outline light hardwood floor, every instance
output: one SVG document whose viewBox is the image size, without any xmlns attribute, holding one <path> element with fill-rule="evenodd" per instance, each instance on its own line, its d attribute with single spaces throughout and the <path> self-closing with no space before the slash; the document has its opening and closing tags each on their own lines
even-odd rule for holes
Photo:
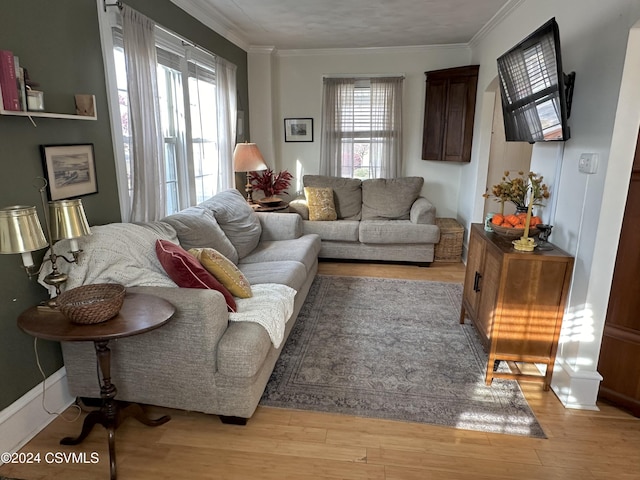
<svg viewBox="0 0 640 480">
<path fill-rule="evenodd" d="M 481 480 L 500 479 L 538 480 L 640 479 L 640 420 L 606 404 L 599 405 L 600 411 L 565 410 L 552 392 L 543 392 L 539 383 L 521 383 L 526 397 L 549 438 L 539 439 L 497 434 L 491 434 L 418 424 L 260 407 L 246 427 L 224 425 L 214 416 L 152 407 L 150 413 L 172 415 L 172 421 L 152 429 L 129 418 L 117 431 L 118 479 L 160 479 L 378 479 L 382 480 L 467 479 Z M 33 453 L 66 452 L 95 453 L 99 456 L 98 464 L 6 464 L 0 468 L 0 475 L 32 480 L 47 479 L 107 479 L 109 470 L 105 430 L 98 426 L 79 447 L 61 447 L 58 439 L 79 433 L 82 418 L 70 423 L 59 417 L 20 451 Z M 408 266 L 335 263 L 321 263 L 320 274 L 357 275 L 462 282 L 464 267 L 460 264 L 435 263 L 429 268 Z"/>
</svg>

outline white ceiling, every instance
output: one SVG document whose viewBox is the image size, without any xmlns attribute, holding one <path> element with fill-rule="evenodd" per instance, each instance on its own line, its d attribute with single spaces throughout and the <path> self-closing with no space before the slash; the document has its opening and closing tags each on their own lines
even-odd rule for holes
<svg viewBox="0 0 640 480">
<path fill-rule="evenodd" d="M 269 46 L 281 50 L 413 46 L 420 45 L 467 44 L 493 19 L 519 0 L 170 0 L 175 4 L 233 42 L 245 49 L 252 46 Z"/>
</svg>

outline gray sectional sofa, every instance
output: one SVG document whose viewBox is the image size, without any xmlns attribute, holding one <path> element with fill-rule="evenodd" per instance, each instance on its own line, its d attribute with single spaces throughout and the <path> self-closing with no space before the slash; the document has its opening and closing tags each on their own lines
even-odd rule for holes
<svg viewBox="0 0 640 480">
<path fill-rule="evenodd" d="M 146 333 L 110 342 L 112 365 L 112 379 L 118 390 L 117 399 L 219 415 L 235 422 L 252 417 L 284 343 L 293 326 L 317 271 L 320 237 L 314 234 L 304 234 L 300 216 L 284 213 L 254 213 L 237 190 L 227 190 L 200 204 L 157 222 L 142 224 L 114 224 L 92 227 L 93 235 L 80 239 L 80 246 L 84 251 L 77 266 L 60 265 L 70 276 L 67 288 L 89 283 L 116 282 L 126 285 L 129 291 L 151 294 L 167 299 L 177 308 L 174 317 L 162 327 Z M 166 274 L 155 253 L 154 246 L 157 239 L 169 240 L 185 248 L 202 247 L 214 248 L 233 261 L 249 281 L 254 291 L 254 299 L 237 299 L 238 313 L 229 313 L 223 295 L 218 291 L 178 287 Z M 75 397 L 99 397 L 94 346 L 86 342 L 63 342 L 62 348 L 70 391 Z M 292 311 L 284 327 L 284 336 L 277 346 L 262 325 L 244 319 L 266 315 L 275 309 L 277 299 L 272 293 L 290 291 Z M 54 246 L 59 253 L 69 249 L 65 240 Z"/>
<path fill-rule="evenodd" d="M 420 194 L 424 181 L 423 177 L 407 177 L 392 179 L 372 179 L 364 180 L 314 175 L 304 175 L 303 187 L 332 188 L 337 219 L 333 221 L 309 221 L 309 208 L 304 197 L 297 198 L 290 203 L 290 210 L 298 213 L 303 219 L 303 230 L 305 234 L 315 234 L 321 236 L 322 246 L 319 254 L 320 258 L 400 261 L 427 264 L 433 262 L 435 244 L 439 242 L 440 233 L 435 221 L 436 207 Z"/>
</svg>

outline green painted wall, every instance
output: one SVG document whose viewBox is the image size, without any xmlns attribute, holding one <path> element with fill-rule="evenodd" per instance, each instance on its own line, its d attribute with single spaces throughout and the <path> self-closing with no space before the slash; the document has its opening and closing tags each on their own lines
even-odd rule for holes
<svg viewBox="0 0 640 480">
<path fill-rule="evenodd" d="M 45 144 L 94 143 L 99 193 L 82 198 L 90 225 L 121 221 L 118 197 L 96 4 L 90 0 L 3 0 L 0 4 L 0 48 L 13 51 L 45 93 L 46 110 L 62 113 L 74 113 L 74 93 L 95 94 L 98 116 L 98 121 L 84 121 L 53 119 L 36 119 L 37 129 L 25 118 L 0 115 L 0 207 L 19 204 L 36 205 L 40 218 L 44 221 L 38 190 L 33 187 L 36 177 L 43 175 L 39 146 Z M 36 365 L 32 338 L 19 330 L 15 324 L 18 314 L 46 297 L 46 291 L 34 279 L 29 280 L 22 269 L 20 255 L 0 255 L 0 410 L 4 409 L 42 381 Z M 240 105 L 248 106 L 247 67 L 246 52 L 227 41 L 179 9 L 168 0 L 128 0 L 128 4 L 167 28 L 188 38 L 205 48 L 224 57 L 238 65 L 238 89 Z M 38 350 L 45 373 L 49 376 L 63 365 L 58 343 L 38 340 Z"/>
</svg>

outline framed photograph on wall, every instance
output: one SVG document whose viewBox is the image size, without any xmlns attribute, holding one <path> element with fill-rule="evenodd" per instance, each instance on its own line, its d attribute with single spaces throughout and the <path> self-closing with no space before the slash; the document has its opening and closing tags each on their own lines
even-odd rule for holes
<svg viewBox="0 0 640 480">
<path fill-rule="evenodd" d="M 313 118 L 284 118 L 285 136 L 285 142 L 313 142 Z"/>
<path fill-rule="evenodd" d="M 47 188 L 49 197 L 52 201 L 77 197 L 98 192 L 93 144 L 73 144 L 69 145 L 40 145 L 45 174 L 48 184 Z"/>
</svg>

